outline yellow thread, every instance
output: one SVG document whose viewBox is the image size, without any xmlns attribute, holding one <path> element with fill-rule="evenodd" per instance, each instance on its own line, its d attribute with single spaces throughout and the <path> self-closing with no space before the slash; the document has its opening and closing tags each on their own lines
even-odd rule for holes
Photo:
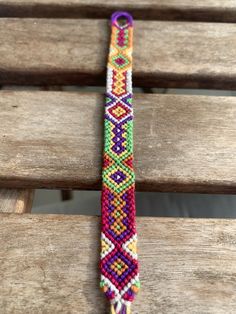
<svg viewBox="0 0 236 314">
<path fill-rule="evenodd" d="M 115 312 L 114 305 L 111 305 L 111 314 L 117 314 Z"/>
<path fill-rule="evenodd" d="M 126 312 L 127 314 L 131 314 L 131 308 L 128 304 L 126 307 Z"/>
</svg>

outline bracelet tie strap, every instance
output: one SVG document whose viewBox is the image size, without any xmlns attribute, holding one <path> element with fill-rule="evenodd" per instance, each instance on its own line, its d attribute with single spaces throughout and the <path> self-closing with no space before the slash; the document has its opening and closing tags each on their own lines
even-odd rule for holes
<svg viewBox="0 0 236 314">
<path fill-rule="evenodd" d="M 101 260 L 100 264 L 101 274 L 101 280 L 100 285 L 106 296 L 111 301 L 111 314 L 126 314 L 130 313 L 130 305 L 139 289 L 140 286 L 138 268 L 137 254 L 136 250 L 137 238 L 135 222 L 135 180 L 133 166 L 133 119 L 132 96 L 132 61 L 133 39 L 133 19 L 127 12 L 117 12 L 112 15 L 111 22 L 111 39 L 107 70 L 107 89 L 105 107 L 104 129 L 105 136 L 102 177 L 103 181 L 102 190 L 102 221 L 101 244 Z M 125 24 L 120 25 L 120 18 L 125 19 Z"/>
</svg>

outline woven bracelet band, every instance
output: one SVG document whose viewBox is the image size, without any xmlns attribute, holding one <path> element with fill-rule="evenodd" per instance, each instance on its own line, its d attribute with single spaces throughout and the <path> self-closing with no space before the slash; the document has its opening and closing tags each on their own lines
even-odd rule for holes
<svg viewBox="0 0 236 314">
<path fill-rule="evenodd" d="M 133 119 L 132 96 L 132 61 L 133 39 L 133 19 L 127 12 L 117 12 L 112 15 L 111 22 L 111 39 L 107 70 L 107 89 L 105 106 L 104 129 L 105 141 L 104 146 L 103 167 L 102 176 L 103 180 L 102 193 L 102 221 L 101 244 L 101 260 L 100 264 L 101 274 L 101 280 L 100 285 L 106 296 L 111 301 L 111 313 L 122 314 L 130 313 L 130 305 L 139 289 L 140 286 L 138 268 L 137 254 L 136 250 L 137 238 L 135 222 L 135 180 L 133 166 Z M 125 25 L 120 25 L 120 18 L 125 19 Z"/>
</svg>

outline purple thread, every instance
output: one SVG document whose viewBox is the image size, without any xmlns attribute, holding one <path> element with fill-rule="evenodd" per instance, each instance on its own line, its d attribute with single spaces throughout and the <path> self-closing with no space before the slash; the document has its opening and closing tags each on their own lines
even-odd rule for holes
<svg viewBox="0 0 236 314">
<path fill-rule="evenodd" d="M 122 29 L 122 28 L 126 28 L 126 27 L 134 25 L 133 24 L 133 19 L 131 15 L 127 12 L 123 11 L 118 11 L 114 13 L 113 13 L 111 18 L 112 24 L 117 26 Z M 127 24 L 123 26 L 120 26 L 118 22 L 116 21 L 121 17 L 125 17 L 127 20 Z"/>
<path fill-rule="evenodd" d="M 122 306 L 122 310 L 121 314 L 126 314 L 126 306 L 124 305 Z"/>
</svg>

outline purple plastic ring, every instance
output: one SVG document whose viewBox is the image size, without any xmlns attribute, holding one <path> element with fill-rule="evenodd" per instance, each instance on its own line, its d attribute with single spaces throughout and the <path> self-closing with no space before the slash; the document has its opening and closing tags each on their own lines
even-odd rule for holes
<svg viewBox="0 0 236 314">
<path fill-rule="evenodd" d="M 113 13 L 111 17 L 111 20 L 113 25 L 115 24 L 116 26 L 124 28 L 125 27 L 132 26 L 133 24 L 133 20 L 132 16 L 128 13 L 123 11 L 118 11 L 114 13 Z M 127 19 L 127 24 L 123 26 L 120 26 L 117 20 L 122 17 Z"/>
</svg>

